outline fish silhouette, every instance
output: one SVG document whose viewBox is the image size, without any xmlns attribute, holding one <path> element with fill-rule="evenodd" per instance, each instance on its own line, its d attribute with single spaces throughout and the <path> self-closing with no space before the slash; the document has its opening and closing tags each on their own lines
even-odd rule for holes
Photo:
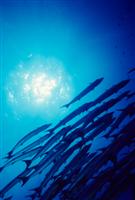
<svg viewBox="0 0 135 200">
<path fill-rule="evenodd" d="M 95 87 L 96 87 L 102 82 L 104 78 L 100 78 L 98 79 L 97 79 L 93 82 L 87 87 L 79 94 L 71 101 L 67 104 L 66 104 L 61 107 L 67 107 L 68 109 L 69 106 L 77 101 L 79 101 L 81 99 L 91 91 L 95 89 Z"/>
<path fill-rule="evenodd" d="M 129 74 L 135 71 L 135 68 L 131 68 L 128 72 L 128 74 Z"/>
<path fill-rule="evenodd" d="M 0 190 L 0 197 L 4 199 L 13 198 L 12 196 L 6 197 L 7 193 L 10 195 L 10 190 L 18 184 L 22 187 L 26 185 L 28 181 L 42 174 L 42 179 L 35 188 L 31 188 L 30 193 L 26 197 L 37 200 L 51 200 L 59 195 L 61 199 L 66 200 L 78 199 L 79 200 L 89 200 L 93 199 L 98 200 L 100 195 L 100 200 L 109 199 L 114 198 L 114 193 L 119 193 L 121 187 L 127 187 L 127 183 L 133 185 L 133 181 L 135 164 L 135 112 L 134 91 L 128 88 L 128 84 L 131 79 L 126 79 L 114 84 L 95 99 L 84 103 L 75 109 L 62 119 L 56 125 L 46 124 L 30 132 L 17 142 L 8 154 L 4 164 L 0 169 L 0 173 L 4 169 L 12 165 L 14 167 L 16 163 L 21 161 L 26 164 L 25 169 L 22 171 Z M 81 92 L 71 101 L 62 107 L 68 107 L 85 96 L 99 85 L 103 80 L 103 78 L 99 78 L 87 87 Z M 99 147 L 93 151 L 91 147 L 94 143 L 95 139 L 105 139 L 110 142 L 106 145 Z M 124 156 L 119 159 L 118 155 L 126 146 L 130 149 Z M 27 144 L 25 143 L 38 134 L 39 138 Z M 110 184 L 106 188 L 106 182 Z M 112 165 L 107 166 L 109 161 Z M 105 192 L 101 192 L 103 187 Z M 43 136 L 40 136 L 41 131 Z"/>
<path fill-rule="evenodd" d="M 26 135 L 19 141 L 17 143 L 9 153 L 8 151 L 8 157 L 6 158 L 10 158 L 15 150 L 16 149 L 28 140 L 32 137 L 47 129 L 51 124 L 46 124 L 42 126 L 37 128 L 38 129 L 36 129 L 32 131 Z"/>
</svg>

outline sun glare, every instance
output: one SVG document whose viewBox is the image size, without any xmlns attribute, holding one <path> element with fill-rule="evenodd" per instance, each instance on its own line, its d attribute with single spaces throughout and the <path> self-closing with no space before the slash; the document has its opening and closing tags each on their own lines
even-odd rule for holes
<svg viewBox="0 0 135 200">
<path fill-rule="evenodd" d="M 46 74 L 45 73 L 39 74 L 32 74 L 30 77 L 30 75 L 26 73 L 25 75 L 24 73 L 24 77 L 25 81 L 23 89 L 25 94 L 27 94 L 29 96 L 33 96 L 34 100 L 38 103 L 42 103 L 46 101 L 51 96 L 53 91 L 57 85 L 57 80 L 53 79 Z"/>
<path fill-rule="evenodd" d="M 41 114 L 42 107 L 44 111 L 44 108 L 48 117 L 48 113 L 53 115 L 56 111 L 62 105 L 71 99 L 73 88 L 72 82 L 71 78 L 63 66 L 63 64 L 55 59 L 51 59 L 47 58 L 49 59 L 33 59 L 28 63 L 22 63 L 17 66 L 16 70 L 12 71 L 10 74 L 6 88 L 7 92 L 8 101 L 16 110 L 16 112 L 24 112 L 30 113 L 36 112 L 40 112 Z"/>
</svg>

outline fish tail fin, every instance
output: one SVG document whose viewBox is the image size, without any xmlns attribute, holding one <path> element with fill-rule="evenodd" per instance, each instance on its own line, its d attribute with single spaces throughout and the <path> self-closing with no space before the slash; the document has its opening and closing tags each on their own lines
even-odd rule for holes
<svg viewBox="0 0 135 200">
<path fill-rule="evenodd" d="M 12 156 L 7 155 L 2 158 L 7 160 L 12 158 Z"/>
<path fill-rule="evenodd" d="M 27 168 L 30 166 L 31 162 L 31 160 L 23 160 L 25 163 Z"/>
<path fill-rule="evenodd" d="M 66 105 L 63 105 L 59 108 L 67 108 L 71 105 L 69 104 L 64 104 Z"/>
<path fill-rule="evenodd" d="M 25 176 L 27 177 L 23 176 L 25 177 L 19 177 L 19 178 L 22 182 L 22 186 L 24 186 L 29 179 L 29 177 Z"/>
<path fill-rule="evenodd" d="M 0 173 L 3 171 L 4 167 L 5 166 L 1 167 L 0 168 Z"/>
<path fill-rule="evenodd" d="M 55 129 L 53 128 L 49 129 L 48 130 L 49 134 L 52 134 L 53 133 Z"/>
<path fill-rule="evenodd" d="M 7 153 L 7 156 L 4 157 L 4 159 L 10 159 L 13 155 L 13 151 L 12 150 Z"/>
</svg>

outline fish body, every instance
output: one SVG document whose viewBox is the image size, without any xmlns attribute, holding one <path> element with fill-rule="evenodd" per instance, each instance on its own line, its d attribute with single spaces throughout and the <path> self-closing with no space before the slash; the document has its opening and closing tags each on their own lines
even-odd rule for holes
<svg viewBox="0 0 135 200">
<path fill-rule="evenodd" d="M 38 174 L 41 170 L 42 172 L 43 170 L 44 169 L 56 159 L 57 159 L 57 155 L 59 158 L 60 153 L 64 152 L 69 145 L 78 137 L 78 130 L 76 130 L 76 135 L 74 130 L 74 135 L 73 133 L 71 137 L 71 135 L 64 138 L 64 142 L 60 143 L 59 143 L 55 146 L 54 146 L 52 150 L 50 150 L 46 157 L 45 157 L 39 162 L 37 166 L 35 166 L 35 172 L 34 172 L 29 176 L 34 176 Z M 57 150 L 54 153 L 53 149 Z M 44 147 L 43 150 L 44 152 Z M 41 152 L 43 153 L 42 150 Z"/>
<path fill-rule="evenodd" d="M 106 182 L 110 182 L 110 183 L 114 182 L 115 185 L 116 183 L 114 180 L 119 177 L 121 181 L 121 179 L 119 173 L 117 173 L 117 170 L 121 171 L 120 172 L 121 175 L 124 176 L 128 173 L 127 172 L 129 173 L 129 170 L 135 166 L 135 162 L 133 160 L 135 160 L 135 159 L 132 159 L 134 155 L 135 152 L 133 152 L 129 155 L 125 157 L 125 158 L 118 162 L 114 166 L 110 167 L 106 170 L 101 171 L 97 176 L 95 176 L 92 183 L 88 185 L 89 184 L 84 185 L 80 191 L 76 193 L 76 194 L 75 198 L 81 200 L 82 197 L 86 195 L 87 199 L 96 199 L 96 197 L 95 197 L 97 193 L 100 189 Z M 108 196 L 108 198 L 105 198 L 105 196 L 103 199 L 109 199 L 109 197 L 112 195 L 108 194 L 107 190 L 106 193 Z M 130 159 L 131 157 L 131 161 L 128 162 L 128 156 L 129 156 Z M 113 185 L 111 185 L 109 187 L 109 191 L 112 186 Z M 100 196 L 102 200 L 102 195 Z M 117 183 L 119 182 L 118 178 L 117 181 L 118 179 Z M 125 172 L 127 173 L 122 173 Z M 133 163 L 134 162 L 134 166 Z M 118 169 L 122 169 L 120 170 Z M 103 195 L 104 197 L 104 193 Z"/>
<path fill-rule="evenodd" d="M 104 124 L 108 124 L 108 121 L 110 123 L 113 119 L 114 121 L 113 112 L 111 112 L 106 114 L 105 114 L 97 119 L 98 120 L 93 121 L 89 126 L 86 126 L 88 127 L 84 129 L 84 132 L 87 133 L 94 129 L 95 128 L 96 128 Z"/>
<path fill-rule="evenodd" d="M 114 113 L 110 112 L 112 113 L 108 113 L 104 115 L 103 116 L 98 118 L 98 119 L 92 121 L 92 123 L 87 127 L 89 127 L 89 131 L 93 129 L 97 126 L 98 126 L 103 123 L 108 119 L 110 118 L 110 116 Z M 85 121 L 89 115 L 89 113 L 77 121 L 71 126 L 72 128 L 73 129 L 74 129 L 84 124 Z"/>
<path fill-rule="evenodd" d="M 135 92 L 132 92 L 128 94 L 127 97 L 129 99 L 135 96 Z"/>
<path fill-rule="evenodd" d="M 14 197 L 13 196 L 9 196 L 9 197 L 3 199 L 6 200 L 10 200 Z"/>
<path fill-rule="evenodd" d="M 56 141 L 60 139 L 60 137 L 65 135 L 71 128 L 71 126 L 66 126 L 68 127 L 63 128 L 55 134 L 53 135 L 52 136 L 47 142 L 46 144 L 45 142 L 45 146 L 44 144 L 41 149 L 35 156 L 34 158 L 33 156 L 33 160 L 34 160 L 38 158 L 47 152 L 47 151 Z"/>
<path fill-rule="evenodd" d="M 88 125 L 89 123 L 94 120 L 97 116 L 106 111 L 122 100 L 124 97 L 125 99 L 126 94 L 130 91 L 126 91 L 124 92 L 116 98 L 114 98 L 104 103 L 102 104 L 104 105 L 99 106 L 94 110 L 90 112 L 89 113 L 85 121 L 84 122 L 83 127 L 89 126 Z"/>
<path fill-rule="evenodd" d="M 122 135 L 119 137 L 112 143 L 109 146 L 102 154 L 103 155 L 97 155 L 94 160 L 90 160 L 84 168 L 83 171 L 80 171 L 77 178 L 76 179 L 71 186 L 70 189 L 73 190 L 78 186 L 80 185 L 80 181 L 84 178 L 82 177 L 87 177 L 86 180 L 90 179 L 89 178 L 94 172 L 95 171 L 107 161 L 110 156 L 110 160 L 111 159 L 113 154 L 117 152 L 125 143 L 127 138 L 129 138 L 129 134 L 127 132 L 127 135 Z M 120 132 L 125 133 L 130 130 L 135 131 L 135 125 L 134 127 L 135 121 L 135 119 L 134 119 L 126 125 Z M 134 137 L 132 133 L 133 133 L 133 131 L 130 135 L 130 137 Z M 124 140 L 122 143 L 122 139 Z M 117 149 L 116 147 L 117 145 Z"/>
<path fill-rule="evenodd" d="M 128 74 L 135 72 L 135 67 L 133 68 L 131 68 L 128 72 Z"/>
<path fill-rule="evenodd" d="M 20 177 L 23 176 L 25 177 L 31 170 L 30 168 L 29 170 L 25 170 L 17 176 L 5 186 L 4 187 L 1 191 L 0 189 L 0 197 L 3 198 L 6 193 L 17 184 L 21 182 L 21 181 Z"/>
<path fill-rule="evenodd" d="M 41 182 L 41 186 L 42 188 L 46 186 L 46 185 L 50 179 L 59 168 L 63 163 L 65 163 L 68 158 L 76 149 L 80 148 L 83 144 L 84 143 L 80 142 L 78 143 L 69 149 L 61 155 L 59 159 L 54 162 L 54 166 L 52 168 L 46 176 L 42 183 Z"/>
<path fill-rule="evenodd" d="M 124 80 L 120 82 L 119 83 L 114 85 L 102 94 L 94 101 L 95 103 L 96 104 L 101 103 L 101 102 L 115 93 L 116 93 L 121 89 L 127 85 L 129 83 L 130 79 L 125 79 L 127 80 Z"/>
<path fill-rule="evenodd" d="M 37 147 L 29 151 L 25 152 L 22 153 L 22 154 L 15 157 L 6 162 L 1 168 L 0 166 L 0 171 L 1 173 L 3 169 L 13 164 L 14 164 L 14 163 L 27 158 L 28 157 L 30 157 L 36 154 L 41 148 L 42 147 Z"/>
<path fill-rule="evenodd" d="M 108 128 L 108 125 L 109 127 L 112 123 L 114 119 L 110 119 L 110 121 L 106 122 L 108 123 L 102 124 L 102 125 L 98 127 L 86 137 L 86 140 L 87 142 L 94 139 L 95 137 L 99 135 Z"/>
<path fill-rule="evenodd" d="M 127 107 L 126 107 L 122 109 L 119 109 L 119 112 L 120 110 L 123 114 L 124 116 L 124 114 L 131 117 L 132 116 L 135 114 L 135 102 L 130 103 Z"/>
<path fill-rule="evenodd" d="M 66 104 L 61 107 L 65 107 L 68 108 L 69 106 L 77 101 L 79 101 L 81 99 L 91 91 L 94 89 L 96 88 L 94 87 L 96 87 L 102 82 L 104 78 L 101 78 L 97 79 L 93 82 L 87 87 L 78 95 L 71 101 L 67 104 Z"/>
<path fill-rule="evenodd" d="M 135 102 L 134 102 L 130 104 L 126 107 L 122 109 L 119 109 L 120 112 L 121 110 L 121 115 L 120 113 L 119 117 L 117 117 L 116 121 L 112 124 L 111 128 L 108 134 L 114 133 L 112 132 L 117 129 L 124 120 L 125 119 L 129 116 L 132 117 L 134 114 L 135 116 Z"/>
<path fill-rule="evenodd" d="M 20 155 L 22 155 L 22 153 L 25 153 L 40 145 L 41 147 L 42 143 L 46 143 L 45 142 L 50 136 L 50 134 L 45 134 L 45 135 L 41 137 L 35 141 L 23 148 L 12 155 L 12 159 Z"/>
<path fill-rule="evenodd" d="M 135 174 L 130 171 L 135 168 L 135 151 L 129 154 L 129 160 L 127 155 L 126 158 L 122 159 L 123 165 L 124 166 L 119 166 L 122 163 L 118 163 L 118 166 L 116 168 L 116 169 L 119 168 L 119 173 L 114 173 L 110 180 L 110 185 L 106 192 L 102 195 L 101 200 L 108 199 L 109 197 L 113 197 L 110 199 L 112 200 L 116 197 L 119 192 L 124 191 L 129 185 L 134 186 L 135 182 Z"/>
<path fill-rule="evenodd" d="M 53 131 L 61 126 L 65 125 L 66 123 L 70 121 L 81 113 L 85 111 L 87 111 L 92 107 L 98 104 L 99 103 L 100 103 L 104 100 L 109 97 L 113 94 L 117 92 L 129 83 L 130 79 L 126 79 L 128 80 L 124 80 L 113 86 L 106 91 L 102 94 L 96 99 L 94 101 L 88 102 L 82 105 L 78 108 L 72 112 L 59 122 L 54 128 L 50 129 L 50 131 Z M 129 95 L 129 93 L 124 94 L 127 95 Z"/>
<path fill-rule="evenodd" d="M 61 120 L 60 121 L 57 125 L 56 123 L 56 126 L 48 130 L 51 132 L 52 132 L 60 127 L 65 125 L 73 119 L 79 115 L 83 112 L 87 111 L 88 109 L 94 105 L 94 103 L 92 102 L 88 102 L 90 103 L 86 103 L 80 106 L 80 107 L 73 111 Z"/>
<path fill-rule="evenodd" d="M 51 200 L 59 193 L 65 193 L 64 199 L 75 199 L 82 200 L 86 192 L 87 200 L 91 199 L 95 199 L 95 192 L 100 189 L 101 184 L 105 183 L 106 180 L 115 182 L 121 174 L 119 167 L 122 167 L 123 172 L 127 173 L 133 166 L 134 156 L 131 152 L 123 159 L 120 162 L 117 156 L 122 149 L 126 146 L 133 147 L 135 139 L 134 133 L 135 131 L 135 119 L 130 119 L 133 118 L 135 113 L 135 102 L 131 103 L 127 106 L 119 110 L 120 112 L 119 116 L 115 115 L 115 111 L 109 111 L 118 103 L 123 103 L 123 99 L 132 97 L 131 91 L 126 91 L 115 98 L 110 99 L 105 102 L 103 101 L 126 86 L 130 80 L 124 80 L 113 86 L 100 95 L 95 101 L 91 101 L 84 104 L 73 111 L 56 124 L 55 126 L 48 130 L 49 124 L 47 124 L 32 131 L 22 138 L 13 148 L 8 155 L 8 160 L 0 170 L 20 160 L 24 161 L 26 164 L 25 170 L 8 183 L 0 192 L 0 196 L 4 198 L 6 193 L 17 184 L 21 182 L 21 186 L 25 185 L 33 177 L 43 172 L 46 172 L 45 176 L 39 186 L 34 189 L 35 195 L 31 196 L 34 199 L 47 200 Z M 110 131 L 117 130 L 116 134 L 112 136 L 111 140 L 107 146 L 102 147 L 92 153 L 90 148 L 93 143 L 93 139 L 98 136 L 104 137 L 104 132 L 107 133 L 106 139 L 110 135 Z M 63 107 L 67 107 L 78 101 L 95 88 L 103 79 L 97 79 L 80 93 L 70 102 Z M 35 141 L 24 147 L 22 145 L 31 138 L 45 130 L 46 130 L 43 137 L 41 137 Z M 112 163 L 111 167 L 103 170 L 102 166 L 104 167 L 108 161 Z M 93 179 L 92 185 L 89 187 L 86 183 L 91 179 Z M 126 124 L 120 126 L 126 117 L 128 117 Z M 82 117 L 78 116 L 83 112 L 87 112 Z M 66 127 L 66 124 L 70 121 L 72 125 Z M 69 158 L 75 153 L 77 153 L 70 161 Z M 80 117 L 74 122 L 71 121 L 76 117 Z M 46 170 L 50 165 L 50 168 L 48 172 Z M 115 106 L 114 110 L 118 110 Z M 21 146 L 21 150 L 17 149 Z M 50 186 L 47 189 L 46 186 Z M 101 105 L 96 106 L 97 104 Z M 93 109 L 89 109 L 93 107 Z"/>
<path fill-rule="evenodd" d="M 8 154 L 9 159 L 10 158 L 15 150 L 27 141 L 34 136 L 40 133 L 41 132 L 46 130 L 51 124 L 46 124 L 42 126 L 37 128 L 37 129 L 34 130 L 25 135 L 21 140 L 20 139 L 18 143 L 17 141 L 17 143 L 13 148 Z"/>
<path fill-rule="evenodd" d="M 53 177 L 54 179 L 54 181 L 45 192 L 43 195 L 44 198 L 46 198 L 50 192 L 51 191 L 55 191 L 55 193 L 57 193 L 61 191 L 68 183 L 69 185 L 71 174 L 73 174 L 69 171 L 73 169 L 72 168 L 75 170 L 74 168 L 77 162 L 79 167 L 80 166 L 85 154 L 85 152 L 87 156 L 87 152 L 89 148 L 89 146 L 85 146 L 80 150 L 80 154 L 77 154 L 72 160 L 64 169 L 61 173 Z M 59 179 L 60 180 L 62 179 L 64 180 L 62 185 L 60 186 L 62 187 L 58 187 L 59 183 Z M 58 188 L 57 189 L 57 190 L 54 189 Z"/>
</svg>

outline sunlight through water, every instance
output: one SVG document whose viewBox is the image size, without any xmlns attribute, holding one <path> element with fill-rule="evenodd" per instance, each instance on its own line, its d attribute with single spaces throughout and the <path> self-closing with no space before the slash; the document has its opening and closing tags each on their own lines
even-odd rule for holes
<svg viewBox="0 0 135 200">
<path fill-rule="evenodd" d="M 38 57 L 34 58 L 31 56 L 28 60 L 24 62 L 20 62 L 17 66 L 14 71 L 10 72 L 10 74 L 7 82 L 6 87 L 7 100 L 10 105 L 13 106 L 14 110 L 19 116 L 21 112 L 29 114 L 34 113 L 37 115 L 43 115 L 48 117 L 56 114 L 61 105 L 67 102 L 72 98 L 73 92 L 73 85 L 71 77 L 66 71 L 66 70 L 61 62 L 54 58 L 48 58 Z"/>
</svg>

